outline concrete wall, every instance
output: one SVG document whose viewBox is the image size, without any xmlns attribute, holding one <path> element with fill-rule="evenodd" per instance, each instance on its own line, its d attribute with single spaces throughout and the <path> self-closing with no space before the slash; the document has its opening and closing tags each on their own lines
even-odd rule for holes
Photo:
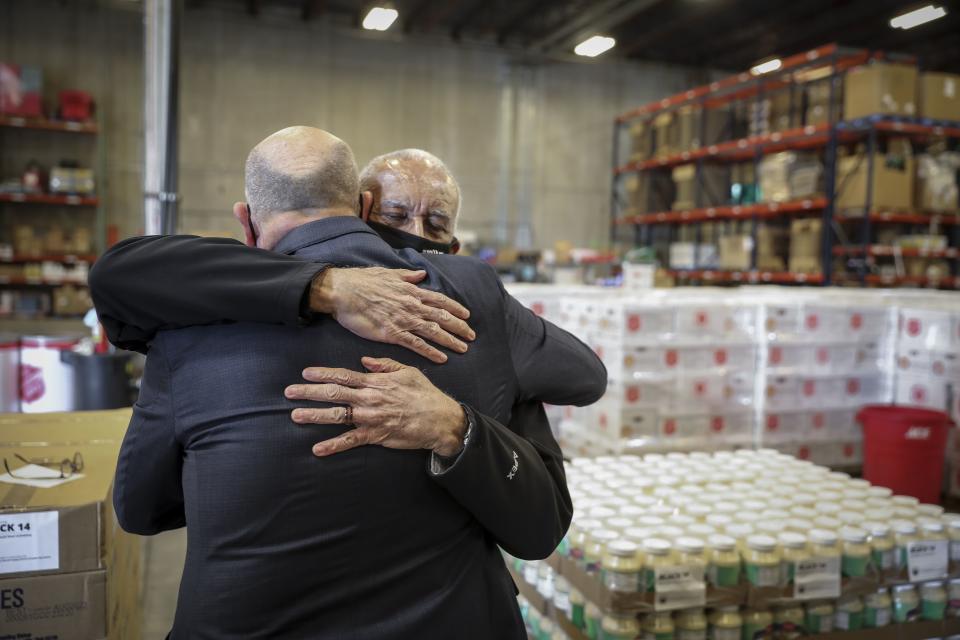
<svg viewBox="0 0 960 640">
<path fill-rule="evenodd" d="M 183 33 L 181 92 L 181 230 L 234 233 L 229 207 L 242 196 L 242 162 L 250 147 L 270 132 L 291 124 L 309 124 L 330 130 L 351 143 L 360 163 L 386 150 L 411 146 L 427 148 L 445 160 L 461 181 L 464 197 L 461 229 L 475 229 L 482 238 L 495 238 L 498 219 L 508 222 L 504 237 L 513 242 L 518 221 L 527 216 L 532 223 L 532 244 L 543 248 L 562 238 L 583 246 L 603 246 L 607 240 L 612 117 L 620 111 L 690 86 L 694 76 L 676 68 L 612 61 L 589 63 L 546 62 L 524 69 L 513 148 L 501 144 L 501 104 L 509 86 L 511 55 L 492 48 L 411 37 L 403 41 L 365 37 L 321 21 L 308 23 L 266 11 L 259 19 L 214 7 L 188 10 Z M 106 115 L 108 221 L 127 235 L 142 229 L 140 196 L 142 92 L 141 22 L 136 12 L 97 8 L 91 3 L 17 0 L 0 3 L 0 59 L 39 64 L 47 70 L 48 83 L 86 88 L 96 95 Z M 507 151 L 514 159 L 513 192 L 500 172 Z"/>
</svg>

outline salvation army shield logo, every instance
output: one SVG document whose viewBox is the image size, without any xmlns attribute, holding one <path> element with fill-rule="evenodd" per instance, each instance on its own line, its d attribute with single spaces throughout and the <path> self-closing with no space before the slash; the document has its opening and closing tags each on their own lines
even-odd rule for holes
<svg viewBox="0 0 960 640">
<path fill-rule="evenodd" d="M 46 392 L 42 369 L 38 367 L 28 364 L 20 364 L 20 377 L 21 383 L 20 392 L 21 400 L 28 403 L 32 403 L 41 399 Z"/>
</svg>

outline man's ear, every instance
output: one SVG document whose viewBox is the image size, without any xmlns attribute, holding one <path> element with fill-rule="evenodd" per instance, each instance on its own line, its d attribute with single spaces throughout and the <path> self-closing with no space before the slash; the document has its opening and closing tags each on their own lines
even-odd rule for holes
<svg viewBox="0 0 960 640">
<path fill-rule="evenodd" d="M 256 237 L 252 227 L 252 222 L 249 208 L 246 202 L 236 202 L 233 207 L 233 214 L 243 228 L 245 237 L 245 242 L 249 247 L 257 247 Z"/>
<path fill-rule="evenodd" d="M 360 194 L 360 217 L 364 222 L 368 223 L 373 204 L 373 195 L 371 191 L 365 191 Z"/>
<path fill-rule="evenodd" d="M 460 243 L 458 239 L 454 237 L 451 244 L 450 251 L 449 250 L 450 255 L 454 255 L 458 253 L 460 249 Z"/>
</svg>

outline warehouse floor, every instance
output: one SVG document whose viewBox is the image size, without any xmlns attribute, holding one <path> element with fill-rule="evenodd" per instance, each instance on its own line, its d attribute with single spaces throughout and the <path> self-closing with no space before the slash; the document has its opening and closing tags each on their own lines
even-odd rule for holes
<svg viewBox="0 0 960 640">
<path fill-rule="evenodd" d="M 146 568 L 144 594 L 143 640 L 164 640 L 171 629 L 176 607 L 177 596 L 187 544 L 186 528 L 181 529 L 146 538 L 144 555 Z"/>
</svg>

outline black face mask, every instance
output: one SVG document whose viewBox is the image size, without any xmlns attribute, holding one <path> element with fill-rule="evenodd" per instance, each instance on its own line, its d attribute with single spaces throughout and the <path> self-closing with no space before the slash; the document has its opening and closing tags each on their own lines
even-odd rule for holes
<svg viewBox="0 0 960 640">
<path fill-rule="evenodd" d="M 411 249 L 423 253 L 438 253 L 447 254 L 454 253 L 459 246 L 459 242 L 454 238 L 450 243 L 443 243 L 432 241 L 410 233 L 402 231 L 390 226 L 380 223 L 369 221 L 368 225 L 388 244 L 395 249 Z"/>
</svg>

